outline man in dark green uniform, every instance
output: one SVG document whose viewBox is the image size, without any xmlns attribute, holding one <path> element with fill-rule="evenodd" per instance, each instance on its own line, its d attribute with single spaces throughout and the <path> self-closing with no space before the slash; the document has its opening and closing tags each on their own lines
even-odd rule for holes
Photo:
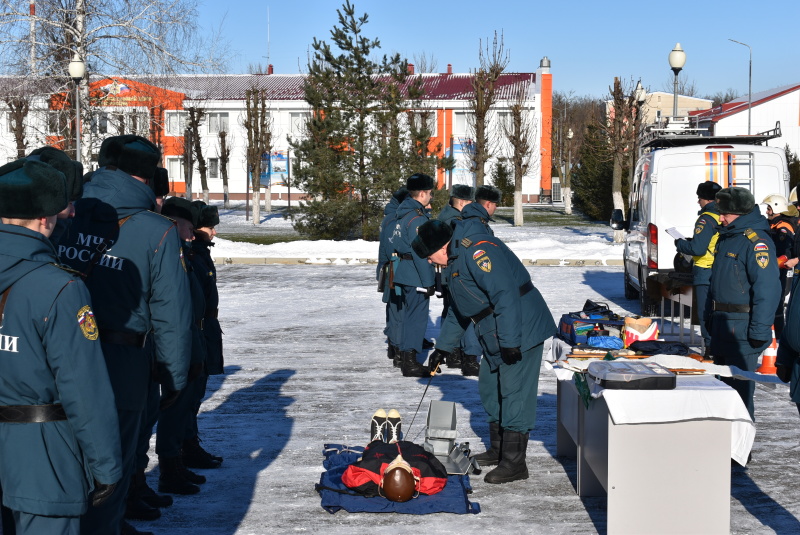
<svg viewBox="0 0 800 535">
<path fill-rule="evenodd" d="M 692 270 L 694 295 L 697 308 L 697 316 L 700 320 L 701 332 L 707 355 L 710 347 L 710 335 L 702 319 L 706 316 L 706 306 L 717 239 L 720 216 L 715 201 L 715 195 L 721 189 L 720 185 L 714 182 L 708 181 L 698 185 L 696 192 L 700 209 L 698 218 L 695 224 L 694 232 L 691 240 L 679 239 L 675 241 L 676 248 L 679 253 L 693 256 L 694 262 Z"/>
<path fill-rule="evenodd" d="M 755 371 L 759 355 L 770 345 L 772 338 L 772 325 L 778 300 L 781 296 L 778 268 L 767 220 L 760 212 L 751 192 L 743 187 L 723 188 L 715 195 L 721 223 L 713 267 L 707 312 L 710 317 L 711 351 L 715 364 L 736 366 L 747 371 Z M 755 386 L 752 380 L 721 379 L 736 389 L 754 420 L 753 394 Z"/>
<path fill-rule="evenodd" d="M 461 184 L 457 184 L 452 187 L 449 202 L 438 215 L 437 219 L 446 223 L 450 223 L 454 219 L 460 219 L 463 208 L 474 201 L 474 191 L 472 187 Z"/>
<path fill-rule="evenodd" d="M 217 468 L 222 464 L 223 458 L 209 453 L 200 444 L 197 416 L 206 390 L 209 375 L 220 375 L 224 373 L 224 362 L 222 338 L 222 332 L 218 318 L 219 297 L 216 280 L 216 269 L 210 252 L 216 232 L 215 227 L 220 223 L 217 206 L 209 206 L 201 201 L 193 201 L 194 228 L 194 239 L 191 243 L 191 251 L 189 256 L 193 273 L 199 282 L 204 298 L 205 303 L 202 332 L 205 339 L 206 353 L 204 367 L 200 375 L 193 383 L 193 410 L 187 432 L 184 438 L 181 452 L 184 465 L 190 468 Z"/>
<path fill-rule="evenodd" d="M 398 208 L 408 195 L 408 190 L 403 186 L 394 193 L 384 209 L 384 217 L 380 225 L 378 263 L 375 279 L 379 280 L 383 277 L 382 301 L 386 304 L 386 327 L 383 331 L 387 338 L 387 357 L 393 361 L 394 367 L 401 367 L 400 348 L 402 322 L 401 305 L 402 301 L 401 286 L 394 286 L 393 277 L 400 260 L 395 251 L 393 243 L 395 226 Z"/>
<path fill-rule="evenodd" d="M 492 218 L 501 200 L 502 194 L 498 188 L 488 185 L 482 185 L 477 188 L 475 192 L 475 202 L 462 209 L 461 217 L 462 221 L 470 227 L 469 232 L 485 232 L 491 235 L 494 234 L 489 225 L 489 221 L 494 221 Z M 474 224 L 475 228 L 471 228 Z"/>
<path fill-rule="evenodd" d="M 435 292 L 435 280 L 433 267 L 424 258 L 420 258 L 412 249 L 411 244 L 417 234 L 418 227 L 430 219 L 424 208 L 430 203 L 434 183 L 432 177 L 419 173 L 408 177 L 406 187 L 410 193 L 398 208 L 392 236 L 394 251 L 400 259 L 394 278 L 395 285 L 400 285 L 402 295 L 400 341 L 401 370 L 405 377 L 421 377 L 427 374 L 427 370 L 417 360 L 417 354 L 421 353 L 425 331 L 427 326 L 429 309 L 429 299 Z"/>
<path fill-rule="evenodd" d="M 55 227 L 57 214 L 69 204 L 64 174 L 45 163 L 24 158 L 0 167 L 0 240 L 3 245 L 0 255 L 0 442 L 0 484 L 3 490 L 3 504 L 12 510 L 17 534 L 78 533 L 81 516 L 87 509 L 93 490 L 92 504 L 99 506 L 114 493 L 115 486 L 122 476 L 119 429 L 112 390 L 98 338 L 98 332 L 87 289 L 74 272 L 59 267 L 56 251 L 48 238 Z"/>
<path fill-rule="evenodd" d="M 482 465 L 499 465 L 484 477 L 487 483 L 503 483 L 527 478 L 526 453 L 529 433 L 535 426 L 539 374 L 544 341 L 556 334 L 556 326 L 549 310 L 539 291 L 534 287 L 529 274 L 521 262 L 502 241 L 485 232 L 468 232 L 471 226 L 459 222 L 453 229 L 439 221 L 432 221 L 421 226 L 413 245 L 418 256 L 429 258 L 431 262 L 446 267 L 443 273 L 451 300 L 451 307 L 445 320 L 434 352 L 429 359 L 429 369 L 434 370 L 457 345 L 466 327 L 472 322 L 483 349 L 484 358 L 480 366 L 479 391 L 489 424 L 491 448 L 483 454 L 475 456 Z"/>
<path fill-rule="evenodd" d="M 83 198 L 76 202 L 76 215 L 68 232 L 63 235 L 58 247 L 60 260 L 83 273 L 97 313 L 97 323 L 118 412 L 123 462 L 122 489 L 127 489 L 135 468 L 134 457 L 151 375 L 151 360 L 154 353 L 161 373 L 163 398 L 172 400 L 185 385 L 189 363 L 191 312 L 188 281 L 175 224 L 154 212 L 155 197 L 151 185 L 160 157 L 160 150 L 149 141 L 138 136 L 126 135 L 105 139 L 99 152 L 100 169 L 92 174 L 91 181 L 85 185 Z M 120 528 L 126 492 L 118 492 L 103 507 L 91 508 L 82 521 L 81 532 L 104 534 Z"/>
</svg>

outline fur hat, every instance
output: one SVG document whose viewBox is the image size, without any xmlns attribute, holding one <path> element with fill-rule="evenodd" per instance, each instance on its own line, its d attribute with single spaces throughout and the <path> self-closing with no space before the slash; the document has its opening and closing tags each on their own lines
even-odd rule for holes
<svg viewBox="0 0 800 535">
<path fill-rule="evenodd" d="M 209 227 L 207 228 L 216 227 L 219 223 L 219 215 L 217 206 L 206 205 L 203 201 L 196 200 L 192 202 L 193 207 L 196 211 L 196 219 L 194 223 L 195 228 Z"/>
<path fill-rule="evenodd" d="M 155 175 L 155 179 L 153 188 L 154 194 L 158 197 L 163 197 L 167 196 L 170 190 L 169 180 L 168 173 L 167 169 L 162 167 L 158 167 Z"/>
<path fill-rule="evenodd" d="M 395 199 L 399 202 L 402 203 L 408 195 L 409 194 L 409 190 L 404 186 L 402 186 L 396 191 L 392 194 Z"/>
<path fill-rule="evenodd" d="M 81 198 L 83 190 L 83 167 L 81 163 L 70 159 L 65 152 L 54 147 L 50 146 L 44 146 L 33 151 L 26 157 L 30 160 L 38 160 L 48 164 L 60 171 L 65 175 L 69 200 L 74 201 Z"/>
<path fill-rule="evenodd" d="M 69 205 L 66 179 L 63 173 L 54 167 L 41 161 L 21 158 L 0 167 L 0 216 L 7 218 L 22 219 L 33 219 L 56 215 Z"/>
<path fill-rule="evenodd" d="M 179 217 L 194 223 L 195 218 L 193 212 L 194 212 L 192 202 L 182 197 L 174 196 L 165 200 L 162 207 L 161 212 L 162 215 L 173 219 Z"/>
<path fill-rule="evenodd" d="M 434 187 L 434 179 L 428 175 L 420 173 L 416 173 L 408 177 L 406 187 L 409 191 L 417 191 L 432 190 Z"/>
<path fill-rule="evenodd" d="M 134 135 L 123 135 L 107 138 L 102 143 L 98 158 L 99 167 L 114 166 L 128 174 L 148 180 L 154 178 L 161 157 L 161 153 L 157 146 L 145 138 Z"/>
<path fill-rule="evenodd" d="M 426 258 L 435 253 L 451 240 L 453 231 L 449 224 L 439 220 L 429 220 L 421 225 L 418 229 L 418 234 L 412 243 L 412 248 L 419 257 Z"/>
<path fill-rule="evenodd" d="M 715 196 L 718 209 L 721 214 L 735 214 L 742 215 L 750 213 L 753 209 L 755 205 L 754 195 L 749 190 L 739 187 L 722 188 Z"/>
<path fill-rule="evenodd" d="M 502 192 L 497 188 L 493 186 L 487 185 L 482 185 L 477 188 L 475 192 L 475 201 L 485 200 L 499 204 L 501 200 L 502 196 Z"/>
<path fill-rule="evenodd" d="M 454 198 L 465 200 L 474 200 L 474 189 L 469 186 L 461 184 L 457 184 L 452 187 L 450 196 Z"/>
<path fill-rule="evenodd" d="M 716 193 L 720 191 L 721 187 L 719 184 L 711 181 L 707 181 L 702 183 L 698 184 L 696 192 L 698 198 L 711 201 L 714 201 Z"/>
</svg>

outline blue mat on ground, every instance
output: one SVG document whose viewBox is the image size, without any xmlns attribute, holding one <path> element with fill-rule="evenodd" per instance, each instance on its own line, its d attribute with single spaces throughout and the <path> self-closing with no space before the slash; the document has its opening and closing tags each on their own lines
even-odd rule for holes
<svg viewBox="0 0 800 535">
<path fill-rule="evenodd" d="M 459 514 L 476 514 L 481 511 L 478 503 L 469 501 L 468 496 L 472 491 L 468 475 L 448 475 L 447 483 L 442 491 L 433 495 L 421 495 L 405 503 L 392 502 L 382 497 L 373 497 L 369 498 L 354 492 L 343 484 L 341 477 L 347 466 L 357 461 L 363 452 L 364 447 L 349 447 L 337 444 L 325 444 L 323 452 L 324 458 L 323 465 L 326 471 L 322 473 L 319 484 L 315 486 L 321 497 L 321 506 L 327 511 L 333 514 L 342 509 L 351 513 L 358 512 L 383 513 L 391 512 L 406 514 L 450 513 Z"/>
</svg>

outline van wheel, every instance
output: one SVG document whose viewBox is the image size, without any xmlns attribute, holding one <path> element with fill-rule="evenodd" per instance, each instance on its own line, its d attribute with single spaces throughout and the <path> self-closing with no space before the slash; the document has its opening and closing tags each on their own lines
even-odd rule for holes
<svg viewBox="0 0 800 535">
<path fill-rule="evenodd" d="M 660 314 L 659 306 L 659 302 L 652 299 L 648 294 L 646 277 L 640 273 L 640 284 L 641 288 L 639 293 L 639 297 L 641 310 L 640 315 L 646 317 L 654 317 Z"/>
<path fill-rule="evenodd" d="M 639 297 L 639 293 L 633 286 L 630 281 L 630 278 L 626 270 L 624 274 L 624 295 L 626 299 L 633 300 L 637 299 Z"/>
</svg>

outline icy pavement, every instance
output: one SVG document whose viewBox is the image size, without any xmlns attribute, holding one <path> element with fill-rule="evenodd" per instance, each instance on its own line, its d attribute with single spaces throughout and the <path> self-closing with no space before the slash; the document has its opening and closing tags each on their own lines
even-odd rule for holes
<svg viewBox="0 0 800 535">
<path fill-rule="evenodd" d="M 369 419 L 376 408 L 396 408 L 402 413 L 407 438 L 421 442 L 428 400 L 449 400 L 457 402 L 459 441 L 467 441 L 479 452 L 488 433 L 474 378 L 465 378 L 451 369 L 434 378 L 412 429 L 408 428 L 427 381 L 402 377 L 386 358 L 383 330 L 384 308 L 374 284 L 374 266 L 231 266 L 219 267 L 220 319 L 225 335 L 226 376 L 212 376 L 200 418 L 201 437 L 205 448 L 226 458 L 220 469 L 201 471 L 209 479 L 197 496 L 178 496 L 159 521 L 135 525 L 162 535 L 313 533 L 338 534 L 383 533 L 481 533 L 605 533 L 605 498 L 580 499 L 575 492 L 576 462 L 556 458 L 556 382 L 553 373 L 542 369 L 536 425 L 527 448 L 530 479 L 503 485 L 486 485 L 480 476 L 470 476 L 474 491 L 470 499 L 480 504 L 482 512 L 476 515 L 329 514 L 322 509 L 314 487 L 322 471 L 322 444 L 328 442 L 364 445 L 368 439 Z M 731 533 L 800 533 L 800 504 L 798 459 L 800 419 L 785 386 L 769 388 L 759 385 L 756 391 L 757 436 L 749 469 L 732 468 Z M 534 283 L 540 288 L 554 316 L 580 309 L 587 298 L 605 302 L 618 312 L 638 312 L 637 303 L 623 299 L 622 268 L 531 267 Z M 436 337 L 441 301 L 433 299 L 428 335 Z M 157 487 L 157 471 L 152 447 L 149 483 Z M 703 455 L 703 444 L 697 444 L 697 455 Z"/>
</svg>

